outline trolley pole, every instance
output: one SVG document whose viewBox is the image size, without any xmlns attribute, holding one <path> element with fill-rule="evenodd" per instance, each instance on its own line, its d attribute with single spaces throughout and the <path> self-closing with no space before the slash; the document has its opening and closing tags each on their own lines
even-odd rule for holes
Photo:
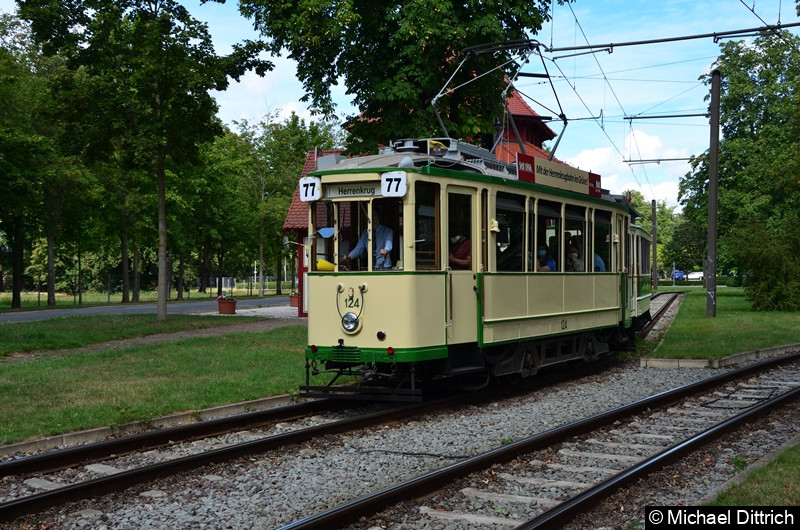
<svg viewBox="0 0 800 530">
<path fill-rule="evenodd" d="M 707 317 L 716 317 L 716 286 L 717 264 L 717 242 L 718 228 L 717 224 L 718 210 L 718 172 L 720 108 L 721 72 L 716 68 L 712 73 L 710 119 L 709 177 L 708 194 L 708 245 L 704 276 L 707 292 Z"/>
</svg>

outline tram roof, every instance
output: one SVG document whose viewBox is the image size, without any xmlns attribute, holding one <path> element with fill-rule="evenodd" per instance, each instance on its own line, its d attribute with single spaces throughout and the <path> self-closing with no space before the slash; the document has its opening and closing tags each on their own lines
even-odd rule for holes
<svg viewBox="0 0 800 530">
<path fill-rule="evenodd" d="M 424 139 L 404 139 L 392 143 L 377 154 L 352 157 L 346 157 L 338 153 L 317 158 L 317 169 L 309 174 L 316 175 L 327 173 L 346 173 L 363 170 L 384 169 L 392 168 L 427 171 L 431 169 L 477 176 L 481 175 L 504 179 L 508 183 L 522 182 L 518 179 L 516 165 L 499 161 L 492 152 L 484 148 L 450 138 L 428 138 Z M 558 195 L 579 196 L 587 200 L 600 200 L 617 208 L 633 210 L 624 196 L 611 195 L 605 189 L 600 197 L 593 197 L 570 191 L 533 183 L 525 182 L 524 185 L 531 185 Z M 570 167 L 559 160 L 558 164 Z M 637 212 L 631 212 L 637 217 Z"/>
<path fill-rule="evenodd" d="M 499 161 L 488 149 L 450 138 L 427 138 L 425 139 L 404 139 L 392 143 L 377 154 L 346 158 L 340 155 L 335 155 L 318 159 L 318 171 L 340 171 L 385 168 L 407 168 L 436 167 L 444 169 L 516 179 L 516 165 Z"/>
</svg>

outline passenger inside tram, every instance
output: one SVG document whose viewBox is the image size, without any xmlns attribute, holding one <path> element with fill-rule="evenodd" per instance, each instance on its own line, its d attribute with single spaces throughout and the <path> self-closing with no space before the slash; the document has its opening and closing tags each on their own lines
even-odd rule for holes
<svg viewBox="0 0 800 530">
<path fill-rule="evenodd" d="M 537 267 L 537 271 L 557 271 L 556 261 L 551 257 L 549 253 L 546 245 L 540 244 L 538 248 L 537 255 L 538 262 Z"/>
<path fill-rule="evenodd" d="M 578 248 L 574 245 L 570 245 L 568 248 L 566 262 L 566 270 L 573 272 L 583 272 L 585 268 L 583 260 L 579 257 L 579 253 Z"/>
<path fill-rule="evenodd" d="M 464 230 L 455 230 L 456 235 L 451 238 L 451 244 L 449 256 L 449 260 L 450 266 L 454 269 L 471 269 L 471 243 L 470 239 L 463 235 Z"/>
</svg>

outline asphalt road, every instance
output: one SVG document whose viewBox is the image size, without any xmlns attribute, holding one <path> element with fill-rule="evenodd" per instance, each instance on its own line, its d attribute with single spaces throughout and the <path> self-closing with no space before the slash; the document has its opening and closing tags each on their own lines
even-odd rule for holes
<svg viewBox="0 0 800 530">
<path fill-rule="evenodd" d="M 6 312 L 0 313 L 0 323 L 25 322 L 73 316 L 128 314 L 157 314 L 156 302 L 142 304 L 120 304 L 66 308 L 60 308 Z M 216 299 L 198 301 L 170 302 L 167 306 L 167 314 L 183 314 L 217 312 L 217 304 Z M 275 296 L 262 298 L 237 300 L 237 311 L 251 308 L 289 306 L 288 296 Z"/>
</svg>

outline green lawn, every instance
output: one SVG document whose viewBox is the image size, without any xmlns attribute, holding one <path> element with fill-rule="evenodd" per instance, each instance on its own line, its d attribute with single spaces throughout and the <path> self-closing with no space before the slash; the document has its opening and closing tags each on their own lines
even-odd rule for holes
<svg viewBox="0 0 800 530">
<path fill-rule="evenodd" d="M 739 484 L 720 494 L 710 505 L 719 506 L 796 506 L 800 505 L 800 483 L 797 479 L 800 466 L 800 445 L 783 451 L 774 461 L 755 471 Z"/>
<path fill-rule="evenodd" d="M 303 347 L 306 341 L 306 326 L 289 326 L 265 332 L 240 333 L 212 338 L 194 339 L 164 344 L 134 347 L 84 355 L 76 355 L 50 360 L 0 365 L 0 444 L 31 438 L 101 426 L 112 426 L 135 420 L 146 420 L 177 411 L 194 410 L 217 405 L 294 392 L 304 376 Z"/>
<path fill-rule="evenodd" d="M 116 316 L 104 316 L 56 318 L 34 322 L 0 324 L 0 358 L 13 354 L 42 350 L 51 350 L 77 348 L 97 343 L 142 336 L 231 325 L 261 319 L 257 317 L 239 317 L 235 319 L 221 318 L 214 316 L 180 315 L 169 315 L 167 322 L 157 322 L 154 315 L 120 315 Z"/>
<path fill-rule="evenodd" d="M 652 351 L 656 343 L 640 343 L 642 355 L 664 358 L 719 358 L 738 353 L 787 344 L 800 343 L 800 313 L 772 312 L 760 312 L 752 310 L 741 288 L 724 287 L 717 290 L 716 317 L 707 317 L 706 291 L 697 289 L 687 291 L 675 319 L 658 348 Z"/>
</svg>

